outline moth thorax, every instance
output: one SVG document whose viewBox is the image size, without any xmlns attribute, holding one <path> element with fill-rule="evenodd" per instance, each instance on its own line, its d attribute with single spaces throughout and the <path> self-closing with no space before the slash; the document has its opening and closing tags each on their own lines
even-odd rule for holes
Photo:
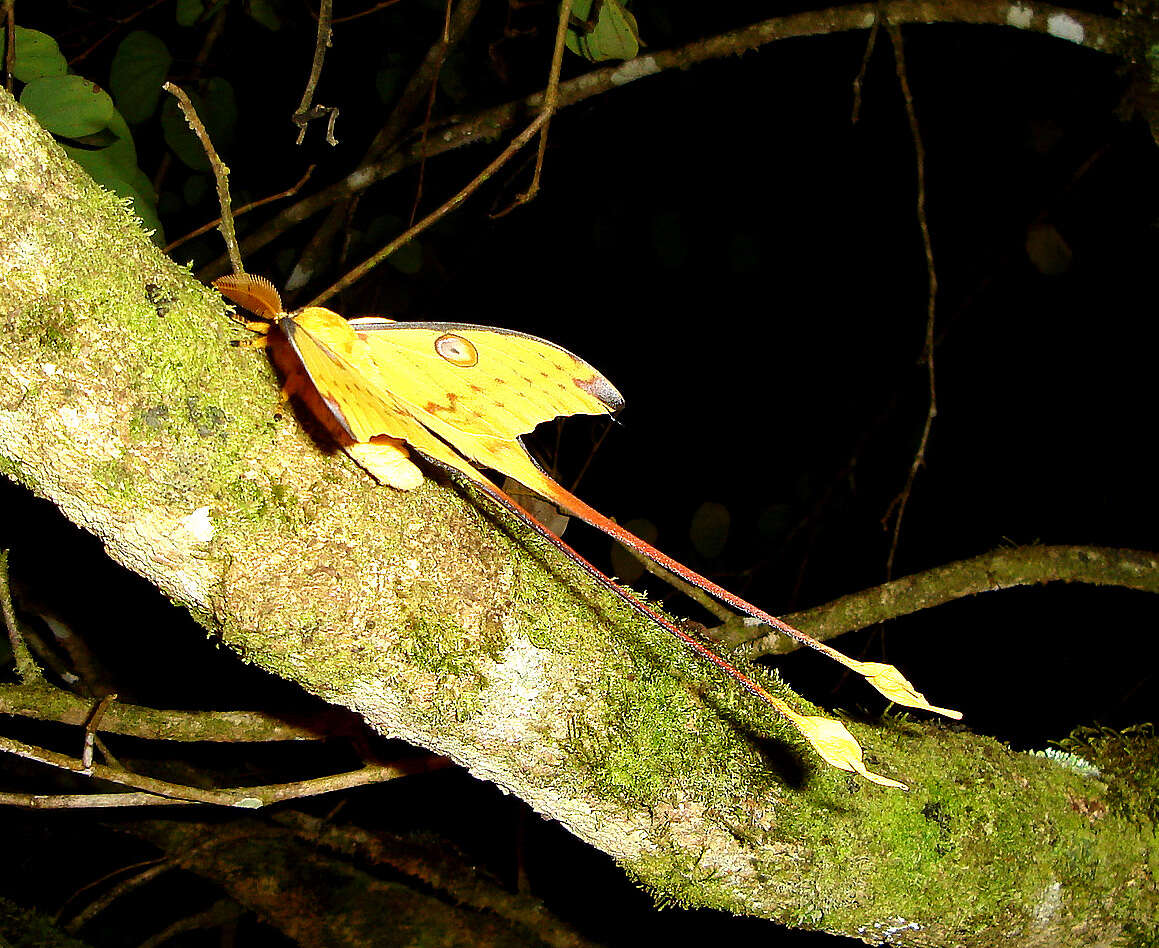
<svg viewBox="0 0 1159 948">
<path fill-rule="evenodd" d="M 478 361 L 478 352 L 476 348 L 470 341 L 463 337 L 452 333 L 445 333 L 437 338 L 434 343 L 435 352 L 446 361 L 456 366 L 467 368 L 476 365 Z"/>
</svg>

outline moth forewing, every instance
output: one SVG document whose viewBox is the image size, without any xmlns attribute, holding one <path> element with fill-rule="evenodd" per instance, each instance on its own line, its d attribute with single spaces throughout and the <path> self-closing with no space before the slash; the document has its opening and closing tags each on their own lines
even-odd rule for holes
<svg viewBox="0 0 1159 948">
<path fill-rule="evenodd" d="M 607 415 L 623 405 L 623 397 L 605 377 L 577 356 L 550 342 L 524 333 L 464 323 L 440 322 L 397 323 L 363 318 L 352 322 L 391 391 L 425 423 L 450 440 L 447 427 L 469 435 L 511 440 L 552 419 L 576 414 Z"/>
</svg>

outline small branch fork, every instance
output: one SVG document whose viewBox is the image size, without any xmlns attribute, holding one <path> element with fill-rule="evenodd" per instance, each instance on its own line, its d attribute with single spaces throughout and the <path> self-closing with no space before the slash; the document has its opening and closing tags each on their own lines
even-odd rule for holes
<svg viewBox="0 0 1159 948">
<path fill-rule="evenodd" d="M 517 207 L 532 200 L 538 194 L 546 150 L 549 123 L 558 106 L 559 98 L 559 80 L 566 41 L 566 34 L 571 14 L 572 0 L 562 0 L 560 7 L 556 38 L 547 86 L 544 95 L 542 110 L 545 120 L 541 129 L 538 150 L 532 180 L 527 190 L 519 195 L 509 207 L 492 215 L 496 217 L 502 216 Z"/>
<path fill-rule="evenodd" d="M 0 752 L 131 788 L 126 792 L 78 794 L 0 793 L 0 805 L 58 809 L 203 803 L 255 809 L 277 802 L 338 791 L 450 766 L 449 759 L 428 756 L 392 764 L 368 763 L 354 771 L 287 783 L 213 790 L 179 784 L 134 773 L 118 763 L 101 742 L 98 732 L 107 722 L 110 730 L 145 738 L 194 741 L 270 741 L 314 739 L 326 736 L 324 727 L 312 730 L 285 724 L 258 714 L 243 712 L 170 712 L 116 705 L 116 694 L 108 694 L 95 704 L 51 686 L 35 662 L 17 622 L 7 574 L 8 551 L 0 552 L 0 606 L 21 684 L 0 686 L 0 713 L 83 727 L 82 755 L 78 758 L 0 735 Z M 94 762 L 94 754 L 99 748 L 108 765 Z"/>
<path fill-rule="evenodd" d="M 334 134 L 334 127 L 340 110 L 335 106 L 313 106 L 313 99 L 321 74 L 327 49 L 331 46 L 333 0 L 320 0 L 315 48 L 309 76 L 300 102 L 291 119 L 299 128 L 296 145 L 301 146 L 304 141 L 309 121 L 329 115 L 326 133 L 326 143 L 334 147 L 339 143 Z"/>
</svg>

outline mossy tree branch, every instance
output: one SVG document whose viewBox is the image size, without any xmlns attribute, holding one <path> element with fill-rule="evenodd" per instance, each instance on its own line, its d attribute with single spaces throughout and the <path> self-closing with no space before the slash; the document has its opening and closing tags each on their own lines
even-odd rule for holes
<svg viewBox="0 0 1159 948">
<path fill-rule="evenodd" d="M 955 727 L 900 718 L 873 725 L 849 722 L 877 769 L 906 779 L 911 793 L 881 790 L 820 766 L 777 721 L 582 578 L 570 565 L 449 485 L 432 482 L 410 494 L 375 488 L 351 462 L 319 449 L 289 412 L 279 418 L 272 372 L 254 353 L 229 348 L 233 330 L 219 298 L 158 252 L 116 199 L 96 188 L 6 94 L 0 92 L 0 461 L 5 472 L 103 540 L 111 557 L 148 579 L 248 660 L 362 716 L 375 728 L 445 755 L 515 794 L 612 856 L 661 898 L 872 939 L 903 917 L 909 944 L 1016 945 L 1091 943 L 1153 926 L 1156 906 L 1155 789 L 1138 783 L 1155 772 L 1156 742 L 1150 734 L 1096 734 L 1080 753 L 1102 770 L 1097 779 Z M 770 675 L 761 682 L 805 711 L 809 706 Z"/>
<path fill-rule="evenodd" d="M 1049 545 L 1002 549 L 914 574 L 784 617 L 788 623 L 807 630 L 822 642 L 853 631 L 966 597 L 1022 586 L 1060 582 L 1122 587 L 1159 595 L 1159 553 L 1101 547 Z M 797 649 L 799 644 L 776 633 L 763 634 L 755 640 L 742 629 L 721 639 L 727 645 L 744 645 L 743 654 L 751 660 L 761 656 L 787 654 Z"/>
</svg>

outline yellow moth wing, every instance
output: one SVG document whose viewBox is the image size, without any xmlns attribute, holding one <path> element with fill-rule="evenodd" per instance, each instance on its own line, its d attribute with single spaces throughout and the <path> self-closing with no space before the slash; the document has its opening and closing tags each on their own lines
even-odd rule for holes
<svg viewBox="0 0 1159 948">
<path fill-rule="evenodd" d="M 314 307 L 279 320 L 277 326 L 285 336 L 324 404 L 354 442 L 367 442 L 380 435 L 403 440 L 420 450 L 429 451 L 431 441 L 437 442 L 434 449 L 436 458 L 442 445 L 391 394 L 376 383 L 377 375 L 364 345 L 342 317 L 328 310 Z"/>
<path fill-rule="evenodd" d="M 607 414 L 623 406 L 622 396 L 602 374 L 572 353 L 543 339 L 517 332 L 462 323 L 401 323 L 363 317 L 349 323 L 368 347 L 383 382 L 395 396 L 422 415 L 442 422 L 435 429 L 457 444 L 447 428 L 469 435 L 511 440 L 556 417 L 578 414 Z"/>
</svg>

